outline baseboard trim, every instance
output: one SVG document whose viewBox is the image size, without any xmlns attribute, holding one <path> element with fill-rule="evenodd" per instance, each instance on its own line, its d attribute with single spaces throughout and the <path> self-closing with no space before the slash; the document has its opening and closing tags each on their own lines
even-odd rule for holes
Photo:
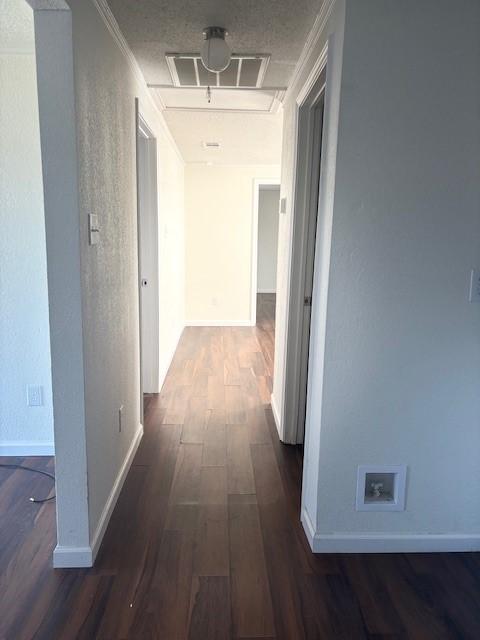
<svg viewBox="0 0 480 640">
<path fill-rule="evenodd" d="M 276 289 L 258 289 L 257 292 L 257 294 L 276 294 Z"/>
<path fill-rule="evenodd" d="M 55 452 L 54 442 L 47 442 L 43 443 L 35 442 L 5 441 L 0 443 L 0 456 L 5 457 L 23 457 L 46 456 L 54 456 Z"/>
<path fill-rule="evenodd" d="M 277 405 L 276 400 L 274 395 L 272 393 L 270 400 L 272 411 L 272 412 L 277 430 L 280 440 L 284 441 L 283 440 L 283 434 L 281 424 L 280 416 Z"/>
<path fill-rule="evenodd" d="M 248 326 L 255 326 L 255 323 L 252 324 L 251 320 L 237 321 L 226 320 L 222 321 L 200 320 L 196 320 L 192 321 L 188 321 L 186 324 L 186 327 L 225 327 Z"/>
<path fill-rule="evenodd" d="M 143 427 L 140 423 L 118 474 L 111 491 L 108 499 L 103 510 L 93 537 L 90 547 L 68 547 L 57 545 L 53 554 L 53 564 L 54 568 L 81 568 L 92 567 L 99 549 L 111 516 L 126 478 L 143 435 Z"/>
<path fill-rule="evenodd" d="M 301 521 L 311 548 L 314 553 L 435 553 L 458 552 L 480 552 L 480 534 L 384 534 L 368 533 L 334 534 L 323 534 L 316 532 L 306 510 L 302 508 Z"/>
<path fill-rule="evenodd" d="M 68 547 L 57 545 L 53 553 L 53 568 L 87 568 L 93 566 L 92 551 L 90 547 Z"/>
<path fill-rule="evenodd" d="M 182 325 L 175 340 L 172 343 L 172 347 L 170 351 L 169 355 L 165 361 L 164 369 L 159 372 L 159 389 L 154 393 L 160 393 L 162 389 L 164 383 L 177 348 L 181 337 L 185 327 Z"/>
<path fill-rule="evenodd" d="M 111 516 L 117 501 L 125 480 L 134 458 L 143 435 L 143 425 L 139 424 L 136 432 L 119 472 L 115 481 L 108 499 L 106 503 L 91 542 L 91 567 L 93 565 Z"/>
</svg>

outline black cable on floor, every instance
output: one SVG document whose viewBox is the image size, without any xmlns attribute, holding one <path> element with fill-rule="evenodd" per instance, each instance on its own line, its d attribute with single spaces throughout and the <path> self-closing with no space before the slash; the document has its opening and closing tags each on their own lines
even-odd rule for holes
<svg viewBox="0 0 480 640">
<path fill-rule="evenodd" d="M 0 463 L 0 467 L 3 468 L 19 469 L 36 473 L 41 474 L 50 478 L 55 481 L 55 477 L 52 473 L 38 469 L 16 464 L 4 464 Z M 31 496 L 29 499 L 32 503 L 39 504 L 47 502 L 55 499 L 57 497 L 54 495 L 50 497 L 43 499 L 37 499 Z"/>
</svg>

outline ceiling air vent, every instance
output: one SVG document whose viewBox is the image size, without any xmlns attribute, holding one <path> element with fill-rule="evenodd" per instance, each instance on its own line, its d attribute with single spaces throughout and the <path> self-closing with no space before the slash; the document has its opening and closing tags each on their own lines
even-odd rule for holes
<svg viewBox="0 0 480 640">
<path fill-rule="evenodd" d="M 213 150 L 217 150 L 220 149 L 220 143 L 216 141 L 204 141 L 202 144 L 204 148 Z"/>
<path fill-rule="evenodd" d="M 203 65 L 200 54 L 172 54 L 166 54 L 166 60 L 172 77 L 173 85 L 180 87 L 202 87 L 243 88 L 258 88 L 262 86 L 263 81 L 270 56 L 265 54 L 240 55 L 233 54 L 229 65 L 223 72 L 210 72 Z"/>
</svg>

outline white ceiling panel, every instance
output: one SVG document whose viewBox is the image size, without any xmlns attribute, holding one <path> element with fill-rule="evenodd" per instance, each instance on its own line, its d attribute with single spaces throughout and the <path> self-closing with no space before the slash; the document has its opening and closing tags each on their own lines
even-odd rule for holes
<svg viewBox="0 0 480 640">
<path fill-rule="evenodd" d="M 281 154 L 282 122 L 282 113 L 263 115 L 252 113 L 165 111 L 164 115 L 168 126 L 186 162 L 193 163 L 233 164 L 245 165 L 250 164 L 280 164 Z M 204 142 L 218 142 L 221 146 L 217 149 L 205 148 Z"/>
</svg>

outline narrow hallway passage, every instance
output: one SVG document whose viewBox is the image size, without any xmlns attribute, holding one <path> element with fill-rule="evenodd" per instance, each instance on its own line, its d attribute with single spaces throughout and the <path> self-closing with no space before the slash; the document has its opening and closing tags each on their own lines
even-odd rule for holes
<svg viewBox="0 0 480 640">
<path fill-rule="evenodd" d="M 478 638 L 478 556 L 473 554 L 312 555 L 299 520 L 302 458 L 297 448 L 280 444 L 269 403 L 271 381 L 269 363 L 272 353 L 274 324 L 272 300 L 260 300 L 257 327 L 186 327 L 161 394 L 146 398 L 144 436 L 117 503 L 93 569 L 51 569 L 50 559 L 54 540 L 52 503 L 41 504 L 32 527 L 4 569 L 0 623 L 0 637 L 9 640 L 220 640 L 256 638 L 287 640 L 333 638 L 363 639 L 404 637 L 429 639 Z M 0 501 L 7 503 L 13 494 L 23 496 L 22 483 L 29 479 L 17 473 L 0 485 Z M 15 534 L 11 529 L 3 532 L 3 542 Z M 36 509 L 25 497 L 20 504 Z"/>
<path fill-rule="evenodd" d="M 280 445 L 270 408 L 274 341 L 274 295 L 260 294 L 257 327 L 186 327 L 161 393 L 145 398 L 145 435 L 116 510 L 97 563 L 99 573 L 119 564 L 120 548 L 128 551 L 122 562 L 137 568 L 107 595 L 107 610 L 100 627 L 100 637 L 225 638 L 276 637 L 276 629 L 286 625 L 287 637 L 296 638 L 301 607 L 290 608 L 298 598 L 293 577 L 297 560 L 304 566 L 310 554 L 299 520 L 301 458 L 296 450 Z M 132 608 L 118 607 L 123 602 L 132 602 Z M 287 620 L 275 622 L 275 612 Z"/>
</svg>

